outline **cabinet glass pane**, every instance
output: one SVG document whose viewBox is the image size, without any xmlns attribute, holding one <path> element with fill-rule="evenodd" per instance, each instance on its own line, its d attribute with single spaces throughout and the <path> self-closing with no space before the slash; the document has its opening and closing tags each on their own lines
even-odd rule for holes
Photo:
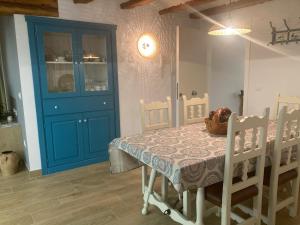
<svg viewBox="0 0 300 225">
<path fill-rule="evenodd" d="M 103 91 L 108 89 L 108 79 L 107 60 L 106 43 L 106 39 L 104 36 L 96 35 L 83 35 L 82 39 L 83 51 L 83 59 L 82 59 L 85 78 L 85 91 Z"/>
<path fill-rule="evenodd" d="M 73 57 L 72 46 L 72 34 L 66 33 L 46 32 L 44 36 L 45 44 L 45 56 L 48 88 L 48 92 L 52 93 L 69 92 L 74 92 L 75 90 L 74 74 L 73 65 L 73 60 L 72 55 Z"/>
</svg>

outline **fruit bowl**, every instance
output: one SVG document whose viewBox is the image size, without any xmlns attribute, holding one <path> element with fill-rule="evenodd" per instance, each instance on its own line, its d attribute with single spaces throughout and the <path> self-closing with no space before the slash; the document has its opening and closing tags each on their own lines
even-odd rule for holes
<svg viewBox="0 0 300 225">
<path fill-rule="evenodd" d="M 209 115 L 209 118 L 205 118 L 205 122 L 206 126 L 207 129 L 210 134 L 219 135 L 225 135 L 227 134 L 228 120 L 231 114 L 231 110 L 227 108 L 220 108 L 215 111 L 211 111 Z"/>
</svg>

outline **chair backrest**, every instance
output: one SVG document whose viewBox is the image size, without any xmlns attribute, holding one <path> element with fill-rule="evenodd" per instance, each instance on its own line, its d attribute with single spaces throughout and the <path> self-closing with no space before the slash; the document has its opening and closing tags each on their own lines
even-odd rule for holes
<svg viewBox="0 0 300 225">
<path fill-rule="evenodd" d="M 277 129 L 276 133 L 275 146 L 273 155 L 274 155 L 272 163 L 272 175 L 278 176 L 283 173 L 293 169 L 295 169 L 299 166 L 300 160 L 299 154 L 300 150 L 300 110 L 294 110 L 287 112 L 288 108 L 285 105 L 280 111 L 277 123 Z M 295 159 L 293 152 L 294 147 L 297 147 L 297 154 Z"/>
<path fill-rule="evenodd" d="M 281 96 L 279 93 L 278 96 L 276 98 L 274 110 L 274 113 L 273 118 L 277 120 L 278 114 L 280 110 L 283 106 L 287 106 L 288 110 L 291 109 L 300 109 L 300 97 L 294 96 Z"/>
<path fill-rule="evenodd" d="M 209 94 L 205 93 L 203 98 L 192 98 L 188 100 L 185 95 L 182 96 L 183 102 L 183 112 L 184 122 L 183 120 L 184 125 L 195 123 L 203 122 L 205 117 L 208 117 L 209 111 L 209 100 L 208 95 Z"/>
<path fill-rule="evenodd" d="M 254 205 L 255 210 L 261 211 L 262 190 L 263 184 L 263 178 L 265 159 L 267 133 L 270 109 L 266 108 L 263 117 L 254 116 L 246 117 L 239 119 L 236 113 L 231 114 L 228 124 L 227 143 L 225 157 L 225 165 L 222 206 L 222 210 L 225 210 L 224 217 L 222 214 L 222 224 L 228 224 L 228 217 L 230 220 L 231 204 L 231 198 L 232 194 L 251 186 L 256 186 L 258 191 L 256 205 Z M 249 177 L 249 170 L 252 160 L 256 160 L 256 165 L 254 173 Z M 237 176 L 235 170 L 236 168 L 240 168 L 238 175 L 238 182 L 233 182 L 234 176 Z M 254 216 L 252 220 L 258 220 Z M 240 167 L 242 164 L 242 170 Z"/>
<path fill-rule="evenodd" d="M 154 102 L 147 104 L 144 103 L 144 100 L 140 100 L 141 121 L 142 129 L 143 132 L 153 130 L 165 128 L 172 127 L 172 110 L 171 99 L 172 98 L 168 97 L 166 102 Z"/>
</svg>

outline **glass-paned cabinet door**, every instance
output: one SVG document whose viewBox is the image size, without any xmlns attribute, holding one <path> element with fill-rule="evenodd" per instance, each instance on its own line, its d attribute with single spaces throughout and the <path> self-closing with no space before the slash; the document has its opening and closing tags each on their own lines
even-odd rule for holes
<svg viewBox="0 0 300 225">
<path fill-rule="evenodd" d="M 43 72 L 42 70 L 42 86 L 43 92 L 46 97 L 55 96 L 64 96 L 73 95 L 79 92 L 79 87 L 76 81 L 76 69 L 74 61 L 74 43 L 73 36 L 72 32 L 64 31 L 46 31 L 42 33 L 43 37 L 43 54 L 42 54 L 45 67 Z"/>
<path fill-rule="evenodd" d="M 106 91 L 109 91 L 110 87 L 109 83 L 110 65 L 109 61 L 110 57 L 110 53 L 108 49 L 108 40 L 107 35 L 95 33 L 97 34 L 90 33 L 92 34 L 86 33 L 88 34 L 82 34 L 81 38 L 82 44 L 82 50 L 81 69 L 83 76 L 83 80 L 84 78 L 83 84 L 84 92 L 94 93 Z"/>
</svg>

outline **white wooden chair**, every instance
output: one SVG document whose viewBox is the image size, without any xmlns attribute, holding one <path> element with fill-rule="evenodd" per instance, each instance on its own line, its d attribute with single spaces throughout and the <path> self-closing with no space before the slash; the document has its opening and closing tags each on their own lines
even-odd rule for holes
<svg viewBox="0 0 300 225">
<path fill-rule="evenodd" d="M 276 98 L 274 110 L 274 113 L 273 118 L 277 120 L 278 114 L 280 110 L 283 106 L 287 106 L 288 108 L 288 110 L 293 109 L 300 109 L 300 97 L 294 96 L 281 96 L 279 93 L 278 96 Z"/>
<path fill-rule="evenodd" d="M 204 95 L 204 98 L 192 98 L 188 100 L 185 95 L 182 96 L 183 102 L 183 121 L 184 125 L 195 123 L 203 122 L 205 117 L 208 117 L 209 111 L 209 100 L 208 95 L 206 92 Z"/>
<path fill-rule="evenodd" d="M 141 121 L 142 126 L 142 130 L 143 132 L 148 131 L 159 129 L 172 127 L 172 111 L 171 98 L 167 96 L 167 101 L 165 102 L 154 102 L 147 104 L 144 103 L 144 100 L 140 100 Z"/>
<path fill-rule="evenodd" d="M 275 225 L 276 221 L 276 212 L 286 207 L 289 207 L 289 212 L 290 216 L 294 217 L 297 215 L 299 186 L 300 164 L 300 110 L 294 110 L 290 112 L 287 112 L 287 106 L 284 106 L 280 111 L 278 120 L 274 150 L 272 160 L 272 167 L 268 167 L 265 171 L 265 175 L 264 184 L 269 187 L 269 192 L 268 217 L 266 221 L 268 225 Z M 291 181 L 292 186 L 290 195 L 288 198 L 279 201 L 278 196 L 278 187 Z M 296 155 L 291 153 L 296 150 Z"/>
<path fill-rule="evenodd" d="M 160 129 L 173 127 L 172 126 L 172 109 L 171 98 L 167 97 L 165 102 L 152 102 L 148 104 L 145 104 L 143 100 L 141 98 L 140 103 L 141 121 L 142 129 L 143 132 Z M 142 190 L 143 194 L 145 192 L 145 188 L 148 182 L 148 178 L 149 178 L 146 165 L 142 165 Z M 167 193 L 168 183 L 167 179 L 163 176 L 162 177 L 162 198 L 165 199 L 167 198 Z"/>
<path fill-rule="evenodd" d="M 261 221 L 262 195 L 263 183 L 263 177 L 265 161 L 266 144 L 269 115 L 269 108 L 267 108 L 263 117 L 251 116 L 239 120 L 236 113 L 232 114 L 229 120 L 228 125 L 227 144 L 225 156 L 224 183 L 223 181 L 205 188 L 205 199 L 221 208 L 221 225 L 229 225 L 231 221 L 231 218 L 235 220 L 240 224 L 251 224 L 259 225 Z M 232 207 L 249 199 L 253 199 L 253 207 L 254 211 L 253 216 L 245 220 L 230 211 Z M 240 176 L 235 177 L 234 168 L 242 163 L 243 168 Z M 256 164 L 255 171 L 249 171 L 250 160 L 253 160 L 256 159 Z M 246 135 L 250 135 L 251 143 L 248 143 L 245 139 Z"/>
</svg>

